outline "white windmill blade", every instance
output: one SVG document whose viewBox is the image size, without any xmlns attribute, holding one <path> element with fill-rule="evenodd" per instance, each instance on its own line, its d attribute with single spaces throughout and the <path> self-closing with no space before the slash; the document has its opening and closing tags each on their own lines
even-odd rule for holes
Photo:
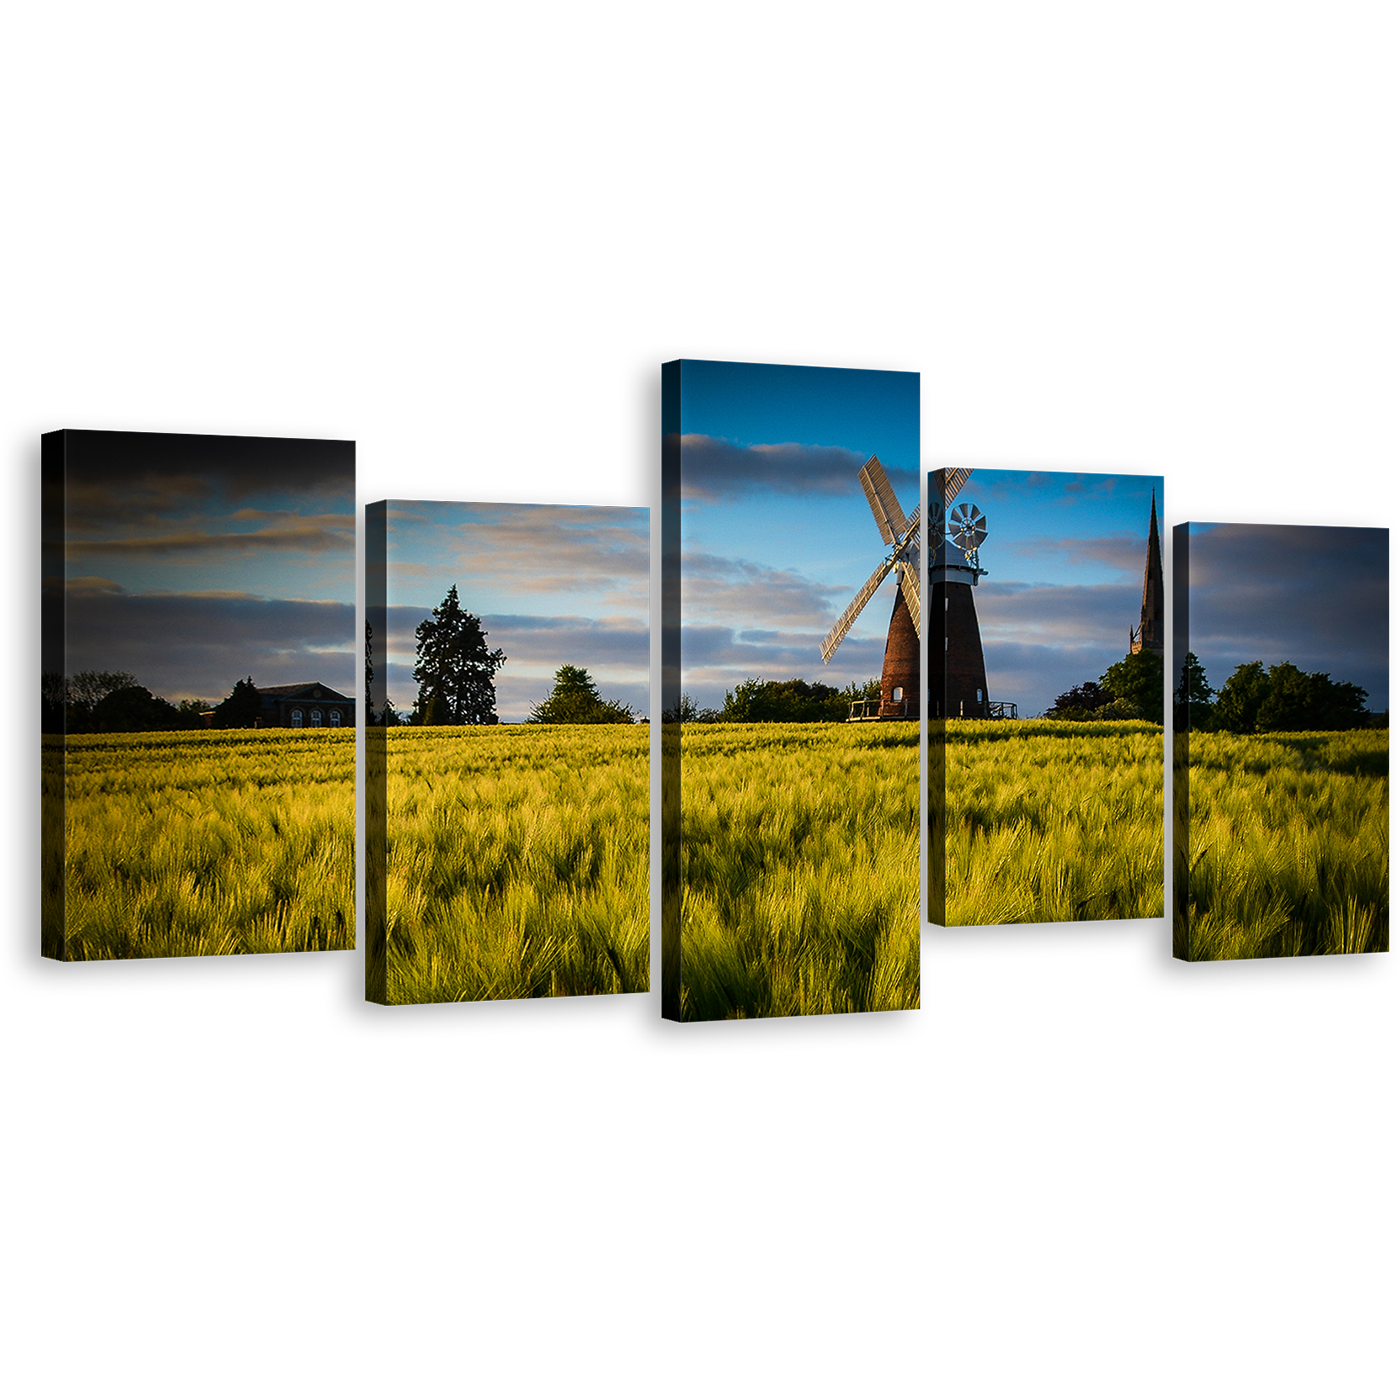
<svg viewBox="0 0 1400 1400">
<path fill-rule="evenodd" d="M 827 663 L 856 620 L 865 605 L 875 593 L 893 568 L 893 560 L 885 559 L 853 599 L 821 644 L 822 662 Z"/>
<path fill-rule="evenodd" d="M 905 560 L 900 560 L 897 566 L 900 587 L 913 623 L 917 635 L 922 636 L 918 570 L 917 561 L 911 563 Z"/>
<path fill-rule="evenodd" d="M 858 476 L 885 544 L 895 544 L 907 530 L 907 523 L 902 509 L 877 456 L 872 455 L 859 471 Z"/>
</svg>

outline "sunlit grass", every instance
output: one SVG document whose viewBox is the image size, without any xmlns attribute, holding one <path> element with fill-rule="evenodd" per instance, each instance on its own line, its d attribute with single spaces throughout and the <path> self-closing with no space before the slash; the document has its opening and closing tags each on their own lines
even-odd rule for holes
<svg viewBox="0 0 1400 1400">
<path fill-rule="evenodd" d="M 55 861 L 46 869 L 45 948 L 71 960 L 344 949 L 354 948 L 355 731 L 236 730 L 232 731 L 75 736 L 45 743 L 45 784 L 66 790 L 66 856 L 62 872 Z M 65 876 L 66 915 L 60 923 L 54 882 Z"/>
<path fill-rule="evenodd" d="M 1189 737 L 1189 824 L 1176 879 L 1176 948 L 1192 961 L 1380 951 L 1388 950 L 1388 730 L 1364 730 L 1341 733 L 1234 735 L 1193 733 Z"/>
<path fill-rule="evenodd" d="M 1164 908 L 1163 841 L 1163 730 L 1145 722 L 985 721 L 946 721 L 946 925 L 959 926 L 1161 917 Z M 931 821 L 931 839 L 937 839 L 938 822 Z"/>
<path fill-rule="evenodd" d="M 686 1020 L 899 1009 L 919 1006 L 919 918 L 918 726 L 912 722 L 860 725 L 826 724 L 687 725 L 683 731 L 681 766 L 681 1015 Z"/>
<path fill-rule="evenodd" d="M 392 1004 L 645 991 L 649 985 L 649 727 L 639 725 L 514 726 L 399 728 L 387 732 L 387 872 L 383 937 L 370 942 L 387 953 L 367 960 L 367 990 L 371 998 Z"/>
</svg>

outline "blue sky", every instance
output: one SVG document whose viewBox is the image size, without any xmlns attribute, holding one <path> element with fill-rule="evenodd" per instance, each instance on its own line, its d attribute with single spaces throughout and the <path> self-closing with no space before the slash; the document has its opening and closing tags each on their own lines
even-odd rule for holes
<svg viewBox="0 0 1400 1400">
<path fill-rule="evenodd" d="M 1388 623 L 1389 589 L 1388 530 L 1381 529 L 1190 522 L 1189 645 L 1205 667 L 1208 683 L 1218 691 L 1238 665 L 1258 660 L 1268 666 L 1287 660 L 1307 672 L 1326 672 L 1335 680 L 1361 685 L 1368 693 L 1367 707 L 1374 711 L 1388 710 Z"/>
<path fill-rule="evenodd" d="M 129 670 L 143 686 L 169 699 L 220 700 L 247 674 L 264 686 L 314 680 L 356 694 L 354 449 L 352 443 L 141 433 L 70 433 L 65 463 L 66 532 L 67 670 Z"/>
<path fill-rule="evenodd" d="M 1041 714 L 1063 691 L 1099 676 L 1128 652 L 1130 629 L 1139 623 L 1152 496 L 1155 490 L 1160 534 L 1163 502 L 1161 476 L 975 469 L 954 502 L 975 503 L 987 516 L 988 537 L 978 555 L 986 573 L 974 591 L 991 699 L 1015 702 L 1023 718 Z"/>
<path fill-rule="evenodd" d="M 629 704 L 637 715 L 648 715 L 650 513 L 648 508 L 469 503 L 391 500 L 387 510 L 388 696 L 402 713 L 411 709 L 418 689 L 413 680 L 416 628 L 456 583 L 462 607 L 481 618 L 490 648 L 506 651 L 506 664 L 496 675 L 497 709 L 502 722 L 524 721 L 530 709 L 552 691 L 555 670 L 566 664 L 587 668 L 605 698 Z"/>
<path fill-rule="evenodd" d="M 873 599 L 828 666 L 821 662 L 819 643 L 851 598 L 881 561 L 885 549 L 855 474 L 870 454 L 878 455 L 907 514 L 919 501 L 919 378 L 912 373 L 684 360 L 681 374 L 682 492 L 682 688 L 703 706 L 719 706 L 726 692 L 749 675 L 778 680 L 796 676 L 839 686 L 879 675 L 896 584 L 890 579 Z"/>
<path fill-rule="evenodd" d="M 820 660 L 819 642 L 881 560 L 885 550 L 855 474 L 870 454 L 879 456 L 907 514 L 919 501 L 919 382 L 916 374 L 685 361 L 681 375 L 683 581 L 682 686 L 701 705 L 719 705 L 726 690 L 750 674 L 775 679 L 796 675 L 841 686 L 879 675 L 896 587 L 887 579 L 827 667 Z M 981 554 L 986 576 L 976 590 L 991 696 L 1016 701 L 1022 714 L 1037 714 L 1069 687 L 1097 677 L 1127 652 L 1129 630 L 1139 619 L 1151 495 L 1155 487 L 1161 515 L 1161 477 L 976 470 L 958 500 L 976 502 L 988 514 L 990 534 Z"/>
</svg>

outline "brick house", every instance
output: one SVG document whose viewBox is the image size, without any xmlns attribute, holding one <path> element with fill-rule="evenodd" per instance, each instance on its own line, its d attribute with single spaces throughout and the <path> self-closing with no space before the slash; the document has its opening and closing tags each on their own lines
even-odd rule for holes
<svg viewBox="0 0 1400 1400">
<path fill-rule="evenodd" d="M 261 702 L 260 727 L 321 728 L 353 728 L 355 724 L 355 700 L 319 682 L 257 688 Z"/>
</svg>

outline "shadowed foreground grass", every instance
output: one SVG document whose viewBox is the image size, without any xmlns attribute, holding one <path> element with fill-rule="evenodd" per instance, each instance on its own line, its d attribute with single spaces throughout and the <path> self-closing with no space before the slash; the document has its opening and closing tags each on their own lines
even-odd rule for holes
<svg viewBox="0 0 1400 1400">
<path fill-rule="evenodd" d="M 918 725 L 898 722 L 875 724 L 720 724 L 683 727 L 681 769 L 682 816 L 681 1013 L 683 1020 L 902 1009 L 919 1006 L 919 917 Z"/>
</svg>

